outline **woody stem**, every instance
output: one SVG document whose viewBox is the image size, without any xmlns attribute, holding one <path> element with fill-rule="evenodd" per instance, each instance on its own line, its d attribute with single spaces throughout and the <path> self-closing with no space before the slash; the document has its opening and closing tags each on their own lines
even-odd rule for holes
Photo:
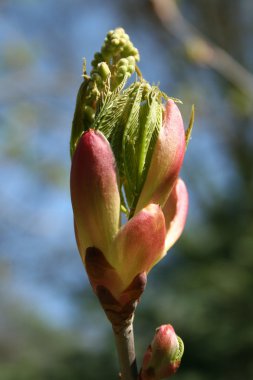
<svg viewBox="0 0 253 380">
<path fill-rule="evenodd" d="M 133 326 L 132 322 L 130 324 L 123 328 L 119 331 L 115 331 L 113 328 L 115 339 L 116 347 L 118 354 L 119 361 L 121 374 L 121 380 L 137 380 L 138 376 L 137 366 L 136 361 L 134 341 Z"/>
</svg>

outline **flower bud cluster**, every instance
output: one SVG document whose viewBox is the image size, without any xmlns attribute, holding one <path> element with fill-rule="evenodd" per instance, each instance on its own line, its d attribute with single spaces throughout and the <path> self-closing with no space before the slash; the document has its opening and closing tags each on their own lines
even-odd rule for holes
<svg viewBox="0 0 253 380">
<path fill-rule="evenodd" d="M 116 75 L 118 78 L 122 78 L 126 75 L 131 76 L 131 74 L 133 74 L 135 70 L 135 60 L 133 56 L 130 56 L 126 58 L 122 58 L 117 62 L 116 69 Z"/>
<path fill-rule="evenodd" d="M 136 62 L 140 59 L 138 50 L 134 46 L 125 32 L 123 28 L 117 28 L 108 32 L 100 52 L 96 52 L 92 61 L 92 69 L 89 77 L 86 72 L 86 66 L 84 63 L 83 76 L 85 82 L 81 85 L 77 99 L 76 110 L 73 125 L 71 141 L 71 157 L 78 139 L 83 131 L 91 127 L 95 119 L 97 109 L 97 105 L 102 103 L 106 96 L 114 91 L 123 87 L 127 80 L 136 70 Z"/>
<path fill-rule="evenodd" d="M 100 52 L 95 53 L 92 63 L 93 68 L 91 77 L 98 83 L 98 88 L 101 82 L 106 82 L 109 76 L 111 77 L 110 88 L 113 90 L 120 85 L 123 80 L 131 76 L 135 71 L 136 62 L 140 59 L 139 53 L 130 40 L 128 34 L 126 34 L 123 28 L 117 28 L 114 30 L 109 31 L 106 37 L 103 45 Z M 100 72 L 100 64 L 107 65 L 107 69 L 103 77 Z"/>
<path fill-rule="evenodd" d="M 91 72 L 90 78 L 85 74 L 84 76 L 87 82 L 86 91 L 84 102 L 86 104 L 83 109 L 84 113 L 83 118 L 85 122 L 90 124 L 94 121 L 96 110 L 96 104 L 105 88 L 109 86 L 109 81 L 111 76 L 111 72 L 109 67 L 106 62 L 99 62 L 95 68 Z"/>
<path fill-rule="evenodd" d="M 95 53 L 94 58 L 92 62 L 92 67 L 96 67 L 98 63 L 104 61 L 108 62 L 117 60 L 121 58 L 125 58 L 131 56 L 133 57 L 136 62 L 140 60 L 138 49 L 134 47 L 134 46 L 130 40 L 129 35 L 125 33 L 124 28 L 117 28 L 114 30 L 109 31 L 105 39 L 100 53 Z"/>
<path fill-rule="evenodd" d="M 94 121 L 95 117 L 96 109 L 96 104 L 100 97 L 105 87 L 108 83 L 111 76 L 111 72 L 109 67 L 106 62 L 100 62 L 95 69 L 92 70 L 91 75 L 88 79 L 87 82 L 86 95 L 84 101 L 86 104 L 83 109 L 84 113 L 83 118 L 86 123 L 90 124 Z"/>
</svg>

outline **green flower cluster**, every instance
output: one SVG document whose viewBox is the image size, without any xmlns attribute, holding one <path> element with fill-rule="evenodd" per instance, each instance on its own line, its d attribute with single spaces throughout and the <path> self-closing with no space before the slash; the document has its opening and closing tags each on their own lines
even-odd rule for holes
<svg viewBox="0 0 253 380">
<path fill-rule="evenodd" d="M 114 30 L 109 31 L 104 41 L 104 43 L 99 53 L 95 53 L 94 58 L 91 65 L 95 68 L 97 64 L 103 61 L 110 63 L 114 61 L 118 61 L 121 58 L 126 58 L 132 56 L 137 63 L 140 59 L 139 53 L 137 47 L 136 49 L 130 40 L 128 33 L 127 35 L 123 28 L 117 28 Z"/>
<path fill-rule="evenodd" d="M 73 123 L 71 139 L 71 156 L 72 156 L 79 138 L 84 129 L 91 127 L 95 119 L 98 108 L 107 96 L 115 91 L 119 92 L 124 86 L 127 80 L 136 70 L 136 63 L 140 59 L 138 50 L 134 46 L 125 32 L 123 28 L 118 28 L 108 32 L 100 52 L 96 52 L 92 61 L 92 69 L 89 77 L 86 70 L 86 64 L 84 61 L 83 73 L 84 81 L 81 85 L 78 93 Z"/>
<path fill-rule="evenodd" d="M 96 84 L 98 88 L 102 89 L 104 85 L 108 84 L 109 79 L 109 85 L 111 90 L 115 90 L 120 84 L 135 72 L 136 64 L 140 59 L 139 53 L 130 40 L 129 35 L 125 33 L 124 29 L 120 28 L 117 28 L 108 32 L 100 52 L 96 52 L 93 59 L 92 64 L 91 78 Z"/>
</svg>

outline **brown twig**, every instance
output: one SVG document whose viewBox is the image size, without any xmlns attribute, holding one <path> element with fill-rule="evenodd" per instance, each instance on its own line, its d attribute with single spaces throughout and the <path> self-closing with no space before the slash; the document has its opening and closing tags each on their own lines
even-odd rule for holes
<svg viewBox="0 0 253 380">
<path fill-rule="evenodd" d="M 115 341 L 118 354 L 119 361 L 121 373 L 121 380 L 137 380 L 138 376 L 137 366 L 136 361 L 134 341 L 133 328 L 133 324 L 131 323 L 123 329 L 117 332 L 114 330 Z"/>
</svg>

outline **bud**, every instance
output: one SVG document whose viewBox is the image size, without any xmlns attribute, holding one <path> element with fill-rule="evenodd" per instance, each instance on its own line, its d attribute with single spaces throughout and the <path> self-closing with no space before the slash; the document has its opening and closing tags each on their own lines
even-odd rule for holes
<svg viewBox="0 0 253 380">
<path fill-rule="evenodd" d="M 145 353 L 140 374 L 140 380 L 159 380 L 164 379 L 169 377 L 176 372 L 180 365 L 180 364 L 184 349 L 183 341 L 176 335 L 174 330 L 172 326 L 168 324 L 169 325 L 163 325 L 156 329 L 156 333 L 152 342 Z"/>
<path fill-rule="evenodd" d="M 119 299 L 121 294 L 139 273 L 148 272 L 164 253 L 166 236 L 166 224 L 164 215 L 159 205 L 151 204 L 144 208 L 123 226 L 120 229 L 120 194 L 118 184 L 115 160 L 109 144 L 103 135 L 99 131 L 90 130 L 82 135 L 73 157 L 70 180 L 71 190 L 71 196 L 79 250 L 82 258 L 85 263 L 86 252 L 89 247 L 95 247 L 101 251 L 106 261 L 115 269 L 120 280 L 116 286 L 108 280 L 107 285 L 114 296 Z"/>
<path fill-rule="evenodd" d="M 137 52 L 122 28 L 109 32 L 100 53 L 95 53 L 93 69 L 89 78 L 86 73 L 78 94 L 70 141 L 72 161 L 70 182 L 76 240 L 80 255 L 86 268 L 92 286 L 104 307 L 110 301 L 119 312 L 127 314 L 126 310 L 132 310 L 144 288 L 144 279 L 153 266 L 161 259 L 180 236 L 185 224 L 188 207 L 188 194 L 185 184 L 178 176 L 183 161 L 186 145 L 185 133 L 181 114 L 175 102 L 160 91 L 157 86 L 152 86 L 142 79 L 135 82 L 124 90 L 124 84 L 136 66 Z M 121 212 L 126 213 L 127 223 L 121 224 Z M 112 304 L 106 309 L 107 315 L 111 315 Z"/>
<path fill-rule="evenodd" d="M 97 294 L 101 294 L 101 287 L 105 288 L 123 309 L 127 304 L 136 302 L 142 291 L 132 293 L 130 284 L 140 275 L 146 275 L 151 269 L 167 252 L 167 246 L 171 246 L 178 238 L 182 232 L 186 217 L 188 204 L 187 190 L 182 180 L 178 179 L 163 209 L 157 204 L 151 202 L 132 217 L 125 225 L 121 226 L 120 219 L 121 200 L 119 182 L 117 174 L 117 165 L 109 143 L 101 132 L 93 130 L 89 130 L 82 135 L 73 156 L 70 179 L 71 195 L 74 217 L 76 239 L 80 255 L 86 267 L 92 287 Z"/>
</svg>

